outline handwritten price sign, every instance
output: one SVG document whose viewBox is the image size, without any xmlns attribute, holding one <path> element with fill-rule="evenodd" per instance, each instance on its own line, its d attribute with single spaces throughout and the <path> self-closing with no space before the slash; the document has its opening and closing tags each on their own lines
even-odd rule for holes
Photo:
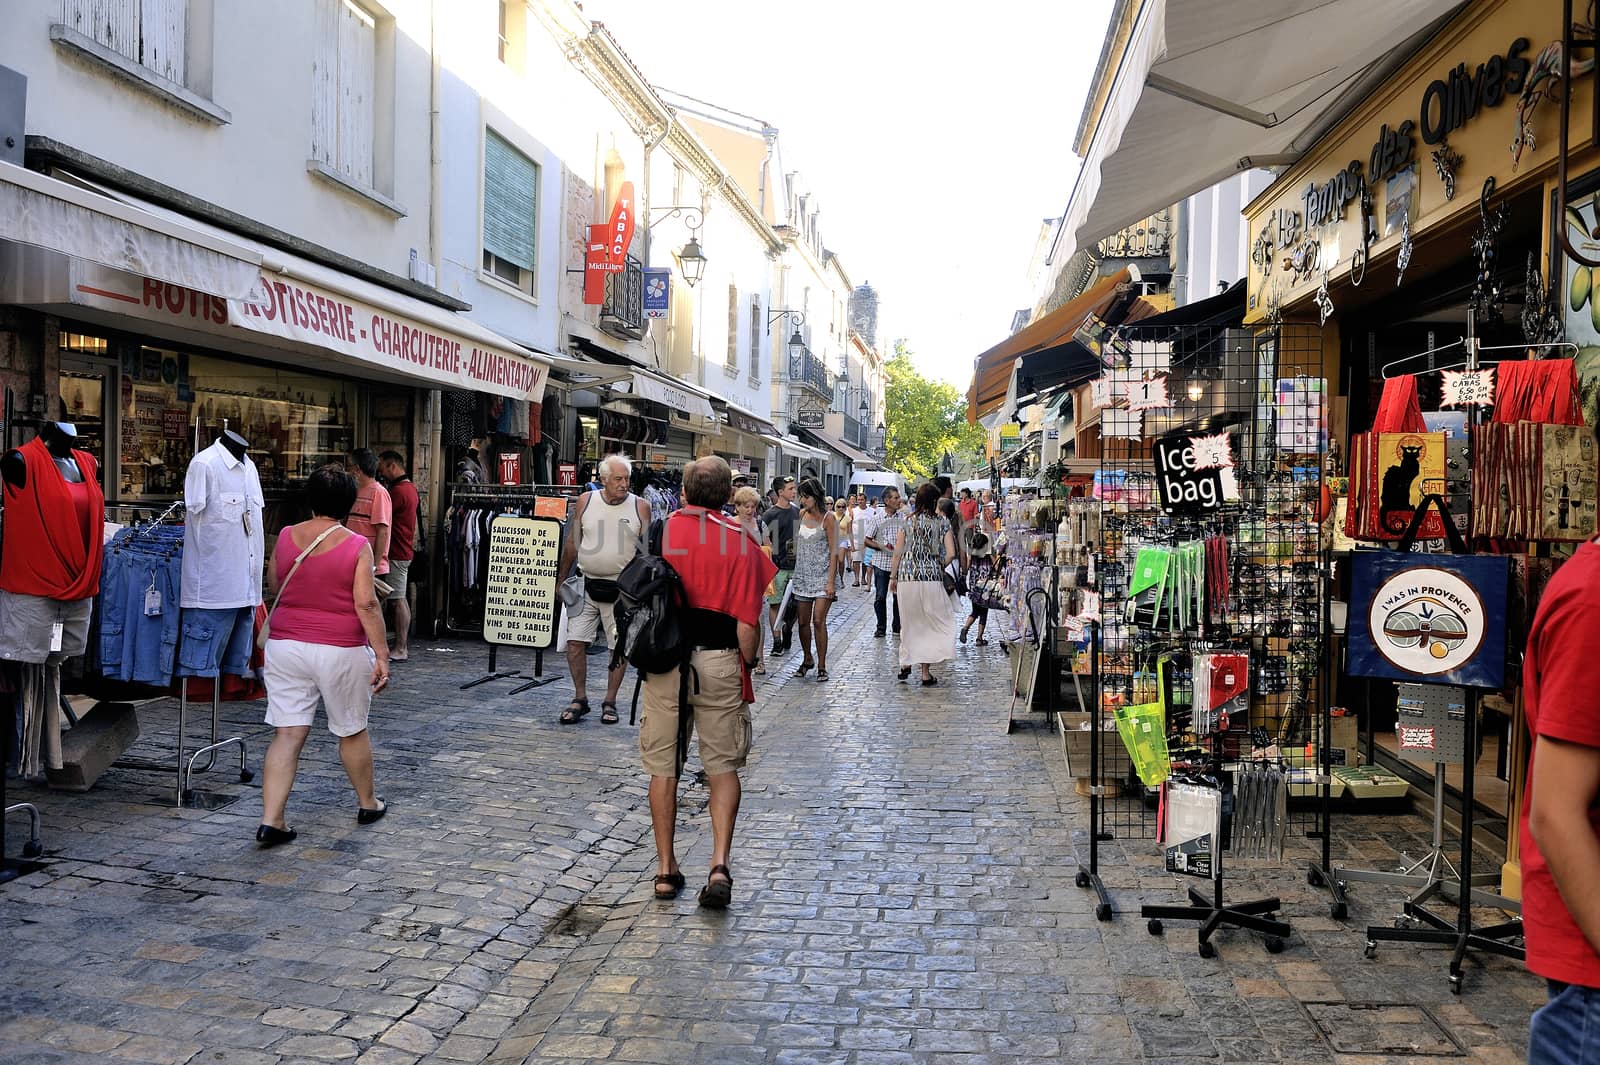
<svg viewBox="0 0 1600 1065">
<path fill-rule="evenodd" d="M 1441 406 L 1463 406 L 1470 405 L 1489 406 L 1493 404 L 1495 369 L 1491 367 L 1476 371 L 1442 371 L 1442 393 Z"/>
<path fill-rule="evenodd" d="M 1130 382 L 1129 389 L 1129 410 L 1138 411 L 1169 408 L 1171 404 L 1168 398 L 1167 385 L 1168 378 L 1164 375 L 1158 375 L 1147 380 Z"/>
</svg>

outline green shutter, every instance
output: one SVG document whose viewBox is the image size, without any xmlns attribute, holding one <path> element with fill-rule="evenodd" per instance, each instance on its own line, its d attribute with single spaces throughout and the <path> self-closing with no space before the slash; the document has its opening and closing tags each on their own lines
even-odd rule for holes
<svg viewBox="0 0 1600 1065">
<path fill-rule="evenodd" d="M 536 217 L 538 169 L 532 161 L 491 130 L 486 130 L 484 189 L 484 248 L 499 258 L 530 271 L 534 271 L 536 256 Z"/>
</svg>

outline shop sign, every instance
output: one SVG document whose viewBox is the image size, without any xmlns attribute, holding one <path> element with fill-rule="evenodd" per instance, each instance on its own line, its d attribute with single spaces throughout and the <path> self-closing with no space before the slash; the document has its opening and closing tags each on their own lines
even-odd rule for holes
<svg viewBox="0 0 1600 1065">
<path fill-rule="evenodd" d="M 624 270 L 627 251 L 631 244 L 635 228 L 634 187 L 632 181 L 624 181 L 621 186 L 607 226 L 608 255 L 613 273 Z"/>
<path fill-rule="evenodd" d="M 1349 204 L 1358 198 L 1365 184 L 1362 174 L 1363 166 L 1359 160 L 1351 160 L 1345 169 L 1323 184 L 1310 183 L 1302 194 L 1305 218 L 1308 225 L 1314 228 L 1344 220 Z"/>
<path fill-rule="evenodd" d="M 825 424 L 826 411 L 821 408 L 801 408 L 796 415 L 796 423 L 800 428 L 815 429 L 822 429 Z"/>
<path fill-rule="evenodd" d="M 668 318 L 670 311 L 671 271 L 666 268 L 647 268 L 643 271 L 644 289 L 644 309 L 646 317 L 650 319 L 659 319 Z"/>
<path fill-rule="evenodd" d="M 1510 560 L 1506 557 L 1357 551 L 1352 557 L 1353 596 L 1350 609 L 1349 675 L 1480 688 L 1498 689 L 1504 681 L 1507 595 Z"/>
<path fill-rule="evenodd" d="M 1005 453 L 1019 449 L 1021 442 L 1021 424 L 1014 422 L 1007 422 L 999 425 L 999 436 L 1000 452 Z"/>
<path fill-rule="evenodd" d="M 502 485 L 516 485 L 521 484 L 521 455 L 516 452 L 503 452 L 499 455 L 500 481 Z"/>
<path fill-rule="evenodd" d="M 559 486 L 572 487 L 577 485 L 577 466 L 573 463 L 559 463 L 557 472 Z"/>
<path fill-rule="evenodd" d="M 1442 371 L 1442 393 L 1441 406 L 1489 406 L 1493 404 L 1495 371 L 1493 367 L 1475 371 Z"/>
<path fill-rule="evenodd" d="M 734 459 L 730 465 L 735 475 L 740 476 L 749 476 L 752 468 L 752 463 L 750 459 Z"/>
<path fill-rule="evenodd" d="M 1237 482 L 1233 472 L 1231 442 L 1227 433 L 1198 437 L 1192 433 L 1177 433 L 1164 436 L 1155 442 L 1154 453 L 1157 471 L 1157 494 L 1164 514 L 1187 515 L 1208 513 L 1239 497 Z"/>
<path fill-rule="evenodd" d="M 188 429 L 187 412 L 180 408 L 165 408 L 162 413 L 162 436 L 167 439 L 181 440 L 185 438 Z"/>
<path fill-rule="evenodd" d="M 486 643 L 540 650 L 551 648 L 556 639 L 559 601 L 556 593 L 562 524 L 549 518 L 527 518 L 500 516 L 490 526 L 483 632 Z"/>
<path fill-rule="evenodd" d="M 548 366 L 524 355 L 484 347 L 469 338 L 314 285 L 263 273 L 260 286 L 265 295 L 258 301 L 228 300 L 161 281 L 73 260 L 69 302 L 189 330 L 237 340 L 242 330 L 323 349 L 361 364 L 375 366 L 440 386 L 539 401 L 543 397 Z"/>
<path fill-rule="evenodd" d="M 583 302 L 587 305 L 602 305 L 605 299 L 605 279 L 608 273 L 613 272 L 606 240 L 605 226 L 589 225 L 587 237 L 584 270 Z"/>
<path fill-rule="evenodd" d="M 709 401 L 706 397 L 669 383 L 657 377 L 635 372 L 632 382 L 632 391 L 637 397 L 655 402 L 687 414 L 715 421 L 715 413 Z"/>
</svg>

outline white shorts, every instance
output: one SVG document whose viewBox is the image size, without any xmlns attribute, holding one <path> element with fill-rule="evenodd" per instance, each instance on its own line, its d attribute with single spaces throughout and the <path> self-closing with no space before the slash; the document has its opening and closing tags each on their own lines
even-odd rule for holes
<svg viewBox="0 0 1600 1065">
<path fill-rule="evenodd" d="M 586 597 L 581 606 L 568 616 L 567 627 L 568 641 L 585 644 L 593 643 L 598 635 L 603 620 L 609 646 L 616 647 L 615 603 L 597 603 Z"/>
<path fill-rule="evenodd" d="M 275 727 L 312 726 L 319 699 L 325 707 L 328 730 L 339 737 L 353 736 L 367 729 L 372 696 L 370 682 L 376 654 L 368 647 L 343 647 L 281 639 L 268 639 L 262 677 L 268 696 L 266 723 Z"/>
</svg>

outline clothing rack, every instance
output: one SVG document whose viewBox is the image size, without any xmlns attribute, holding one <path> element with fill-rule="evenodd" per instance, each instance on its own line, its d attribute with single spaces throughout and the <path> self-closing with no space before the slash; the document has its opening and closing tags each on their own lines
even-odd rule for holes
<svg viewBox="0 0 1600 1065">
<path fill-rule="evenodd" d="M 167 764 L 150 759 L 136 758 L 118 759 L 113 767 L 151 772 L 175 773 L 175 805 L 182 807 L 186 805 L 207 806 L 206 802 L 191 788 L 194 774 L 209 772 L 214 766 L 218 750 L 236 745 L 239 752 L 239 782 L 248 784 L 255 774 L 248 767 L 247 743 L 242 736 L 220 737 L 221 672 L 213 680 L 210 741 L 196 750 L 186 763 L 188 700 L 188 677 L 179 677 L 178 742 L 175 763 Z M 129 539 L 137 538 L 142 530 L 165 524 L 181 524 L 184 500 L 180 498 L 170 502 L 153 518 L 132 523 L 133 531 Z M 143 504 L 107 504 L 106 510 L 155 511 L 160 503 Z M 203 755 L 207 759 L 203 767 L 196 764 Z"/>
<path fill-rule="evenodd" d="M 5 701 L 9 709 L 4 719 L 4 734 L 0 738 L 0 885 L 42 868 L 42 864 L 32 860 L 42 856 L 41 819 L 37 808 L 31 803 L 6 804 L 7 775 L 11 756 L 11 741 L 16 729 L 16 699 L 8 696 Z M 21 858 L 13 859 L 5 856 L 6 836 L 6 822 L 14 813 L 26 813 L 30 821 L 30 832 L 28 840 L 21 849 Z"/>
</svg>

